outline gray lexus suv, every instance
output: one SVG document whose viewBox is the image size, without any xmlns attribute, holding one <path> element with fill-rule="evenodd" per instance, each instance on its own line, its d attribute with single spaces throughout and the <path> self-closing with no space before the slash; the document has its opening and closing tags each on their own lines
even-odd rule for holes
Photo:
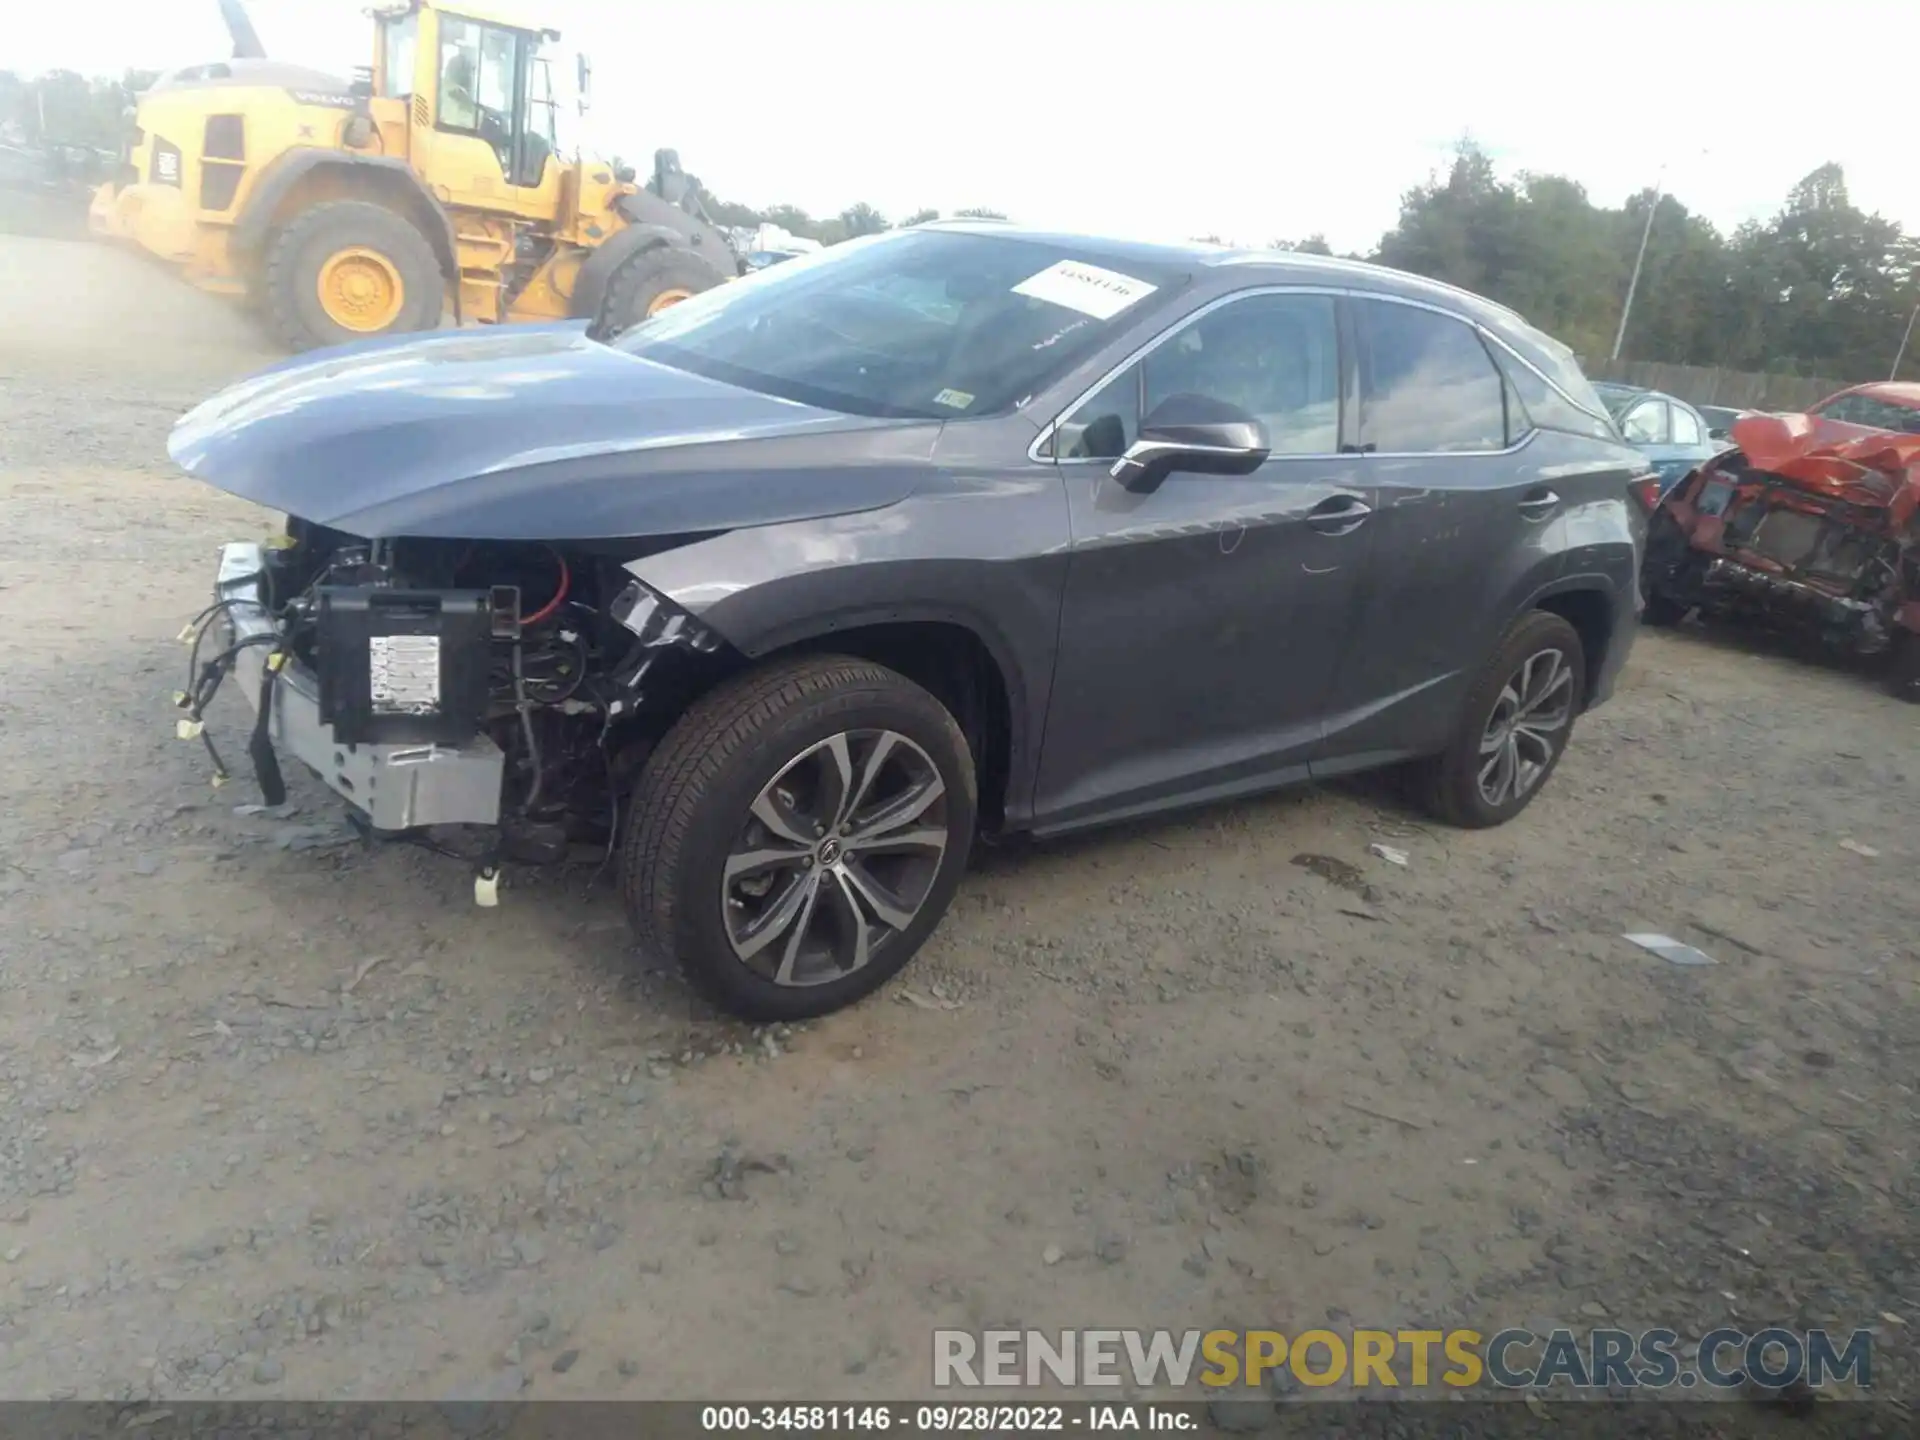
<svg viewBox="0 0 1920 1440">
<path fill-rule="evenodd" d="M 206 706 L 229 676 L 254 709 L 243 746 L 269 802 L 284 793 L 281 760 L 298 761 L 339 794 L 371 840 L 418 840 L 471 861 L 477 899 L 494 904 L 503 868 L 599 854 L 616 864 L 636 936 L 733 1012 L 764 1019 L 821 1015 L 869 993 L 907 962 L 942 918 L 980 832 L 1055 833 L 1381 766 L 1403 766 L 1432 812 L 1460 826 L 1498 825 L 1528 806 L 1565 752 L 1579 714 L 1608 696 L 1634 634 L 1639 526 L 1627 483 L 1644 470 L 1568 351 L 1499 305 L 1392 270 L 1313 257 L 1135 244 L 990 226 L 932 225 L 837 246 L 695 296 L 607 343 L 571 324 L 376 340 L 294 359 L 211 398 L 178 423 L 169 450 L 189 473 L 287 516 L 278 541 L 224 546 L 176 723 L 219 761 Z"/>
</svg>

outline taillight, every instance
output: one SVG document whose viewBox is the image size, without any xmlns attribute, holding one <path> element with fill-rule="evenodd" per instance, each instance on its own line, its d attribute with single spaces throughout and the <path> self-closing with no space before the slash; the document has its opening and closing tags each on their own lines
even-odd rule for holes
<svg viewBox="0 0 1920 1440">
<path fill-rule="evenodd" d="M 1658 508 L 1662 496 L 1661 481 L 1657 475 L 1650 475 L 1631 482 L 1629 488 L 1645 509 L 1650 512 Z"/>
</svg>

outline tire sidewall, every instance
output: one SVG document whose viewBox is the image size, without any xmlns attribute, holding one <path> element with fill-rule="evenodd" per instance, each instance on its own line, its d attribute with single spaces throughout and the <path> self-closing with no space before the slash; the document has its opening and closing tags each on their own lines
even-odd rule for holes
<svg viewBox="0 0 1920 1440">
<path fill-rule="evenodd" d="M 1446 760 L 1445 783 L 1454 791 L 1450 798 L 1456 814 L 1473 828 L 1488 828 L 1508 822 L 1526 808 L 1547 787 L 1571 742 L 1573 729 L 1586 700 L 1585 651 L 1577 631 L 1563 617 L 1535 610 L 1513 627 L 1473 688 L 1464 711 L 1461 729 Z M 1479 745 L 1505 683 L 1529 656 L 1549 648 L 1559 648 L 1572 671 L 1572 711 L 1560 741 L 1546 767 L 1528 791 L 1497 806 L 1487 803 L 1479 788 Z"/>
<path fill-rule="evenodd" d="M 292 223 L 276 243 L 285 249 L 269 268 L 278 292 L 269 297 L 290 343 L 309 349 L 437 328 L 445 305 L 444 280 L 429 243 L 408 221 L 379 206 L 364 202 L 337 202 L 309 212 Z M 358 245 L 379 251 L 399 273 L 404 287 L 403 305 L 395 323 L 380 331 L 354 331 L 335 322 L 320 304 L 317 289 L 320 268 L 338 250 Z"/>
<path fill-rule="evenodd" d="M 740 750 L 706 790 L 687 829 L 673 896 L 673 942 L 678 955 L 700 965 L 716 990 L 743 1013 L 775 1019 L 809 1016 L 843 1008 L 881 986 L 910 961 L 943 918 L 964 873 L 974 829 L 977 802 L 974 766 L 963 735 L 936 699 L 905 680 L 894 694 L 862 687 L 823 697 L 787 712 Z M 891 940 L 887 953 L 848 977 L 816 986 L 780 986 L 750 969 L 734 955 L 723 921 L 721 877 L 724 863 L 758 793 L 782 768 L 814 744 L 840 731 L 889 728 L 911 738 L 933 760 L 946 786 L 949 841 L 938 873 L 911 927 Z"/>
<path fill-rule="evenodd" d="M 1641 623 L 1650 628 L 1671 628 L 1678 625 L 1684 619 L 1689 606 L 1662 590 L 1655 588 L 1645 591 L 1640 619 Z"/>
<path fill-rule="evenodd" d="M 659 295 L 670 289 L 683 288 L 699 293 L 725 282 L 725 277 L 699 255 L 664 244 L 645 249 L 622 263 L 609 284 L 595 332 L 610 340 L 648 319 L 647 309 Z"/>
</svg>

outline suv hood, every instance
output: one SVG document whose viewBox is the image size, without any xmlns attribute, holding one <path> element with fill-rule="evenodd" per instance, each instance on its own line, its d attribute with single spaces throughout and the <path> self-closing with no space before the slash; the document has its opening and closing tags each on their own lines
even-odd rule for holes
<svg viewBox="0 0 1920 1440">
<path fill-rule="evenodd" d="M 818 518 L 893 504 L 913 492 L 940 428 L 939 421 L 858 418 L 739 388 L 660 365 L 587 339 L 582 323 L 377 340 L 283 363 L 216 395 L 185 415 L 171 433 L 168 452 L 187 472 L 241 498 L 361 537 L 409 536 L 510 540 L 601 540 Z"/>
</svg>

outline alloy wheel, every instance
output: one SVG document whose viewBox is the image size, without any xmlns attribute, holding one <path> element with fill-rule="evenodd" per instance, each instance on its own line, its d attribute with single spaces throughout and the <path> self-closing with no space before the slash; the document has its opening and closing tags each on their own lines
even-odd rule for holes
<svg viewBox="0 0 1920 1440">
<path fill-rule="evenodd" d="M 1480 741 L 1478 783 L 1481 798 L 1496 808 L 1528 795 L 1546 773 L 1565 738 L 1573 716 L 1574 674 L 1561 649 L 1548 647 L 1528 656 L 1502 686 Z"/>
<path fill-rule="evenodd" d="M 721 903 L 726 934 L 737 958 L 758 973 L 784 986 L 817 985 L 841 979 L 870 964 L 912 926 L 939 874 L 949 840 L 946 786 L 935 763 L 917 742 L 893 730 L 852 730 L 830 735 L 794 757 L 758 792 L 723 864 Z"/>
</svg>

